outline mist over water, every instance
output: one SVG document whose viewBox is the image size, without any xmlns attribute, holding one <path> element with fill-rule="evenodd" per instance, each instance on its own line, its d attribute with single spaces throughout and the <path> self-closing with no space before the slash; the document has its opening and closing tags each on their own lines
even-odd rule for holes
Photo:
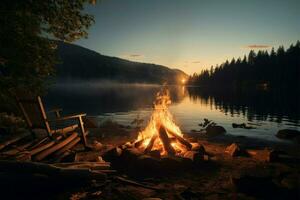
<svg viewBox="0 0 300 200">
<path fill-rule="evenodd" d="M 228 133 L 234 135 L 242 135 L 250 137 L 261 138 L 269 140 L 279 140 L 274 136 L 278 130 L 286 128 L 299 129 L 300 120 L 299 103 L 297 96 L 293 98 L 281 91 L 246 91 L 240 93 L 225 91 L 218 93 L 213 93 L 197 88 L 191 88 L 183 86 L 168 86 L 171 95 L 172 103 L 170 110 L 176 121 L 184 132 L 188 132 L 201 129 L 198 125 L 205 118 L 215 121 L 219 125 L 224 126 Z M 109 118 L 128 126 L 132 120 L 138 116 L 144 119 L 146 124 L 151 114 L 153 103 L 156 93 L 163 87 L 159 85 L 139 84 L 119 84 L 106 81 L 104 82 L 79 82 L 59 84 L 52 87 L 44 100 L 47 109 L 58 107 L 63 108 L 65 114 L 80 113 L 86 113 L 92 116 L 96 116 L 100 124 L 104 120 Z M 236 129 L 232 128 L 232 123 L 248 123 L 256 129 Z"/>
</svg>

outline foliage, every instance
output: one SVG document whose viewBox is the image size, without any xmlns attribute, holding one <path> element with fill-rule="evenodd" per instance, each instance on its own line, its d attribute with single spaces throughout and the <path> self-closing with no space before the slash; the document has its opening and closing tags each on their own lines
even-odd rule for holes
<svg viewBox="0 0 300 200">
<path fill-rule="evenodd" d="M 239 58 L 235 61 L 234 57 L 231 62 L 227 61 L 219 66 L 211 67 L 211 70 L 204 70 L 199 74 L 195 74 L 189 78 L 189 84 L 193 85 L 206 86 L 217 88 L 242 88 L 247 87 L 280 88 L 281 87 L 299 89 L 300 65 L 300 40 L 295 45 L 291 45 L 285 52 L 283 45 L 279 47 L 275 53 L 274 47 L 270 53 L 266 51 L 259 51 L 256 53 L 252 50 L 250 51 L 248 57 L 244 56 L 244 59 Z"/>
<path fill-rule="evenodd" d="M 57 39 L 69 42 L 87 36 L 87 29 L 93 22 L 93 17 L 82 12 L 85 3 L 94 3 L 94 1 L 82 0 L 45 0 L 41 1 L 27 0 L 2 0 L 0 7 L 0 92 L 0 98 L 1 102 L 9 100 L 8 95 L 9 91 L 14 92 L 20 88 L 30 91 L 34 93 L 39 93 L 45 89 L 49 76 L 54 74 L 54 67 L 57 62 L 56 53 L 56 45 L 52 39 Z"/>
</svg>

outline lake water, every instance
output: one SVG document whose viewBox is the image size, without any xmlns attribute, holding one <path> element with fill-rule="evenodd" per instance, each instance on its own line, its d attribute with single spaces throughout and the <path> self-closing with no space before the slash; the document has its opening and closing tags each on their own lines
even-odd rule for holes
<svg viewBox="0 0 300 200">
<path fill-rule="evenodd" d="M 275 141 L 282 141 L 274 136 L 279 129 L 289 128 L 299 130 L 300 119 L 299 102 L 297 97 L 280 92 L 261 91 L 236 93 L 224 91 L 212 94 L 195 87 L 175 86 L 169 86 L 172 102 L 170 109 L 177 123 L 185 133 L 201 129 L 198 125 L 205 118 L 212 120 L 226 129 L 228 134 L 252 137 Z M 161 86 L 155 85 L 138 85 L 91 83 L 87 84 L 58 85 L 52 87 L 44 100 L 47 109 L 58 107 L 63 108 L 65 114 L 86 113 L 91 116 L 95 116 L 98 122 L 100 123 L 107 119 L 111 119 L 128 126 L 137 117 L 144 119 L 144 126 L 151 114 L 153 103 L 156 93 L 160 90 Z M 250 129 L 232 128 L 232 123 L 246 123 L 256 128 Z"/>
</svg>

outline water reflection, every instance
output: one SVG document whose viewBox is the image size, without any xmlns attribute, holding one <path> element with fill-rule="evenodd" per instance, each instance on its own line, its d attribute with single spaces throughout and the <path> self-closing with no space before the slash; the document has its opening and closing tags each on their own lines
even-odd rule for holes
<svg viewBox="0 0 300 200">
<path fill-rule="evenodd" d="M 84 83 L 86 84 L 58 85 L 51 88 L 45 99 L 45 102 L 48 108 L 53 108 L 59 106 L 63 108 L 67 113 L 82 112 L 88 113 L 90 115 L 98 115 L 106 113 L 123 112 L 128 112 L 133 110 L 146 109 L 151 109 L 156 93 L 161 89 L 160 85 L 126 84 L 106 84 L 100 83 L 94 84 Z M 183 87 L 169 87 L 170 92 L 173 103 L 176 104 L 180 103 L 186 95 L 185 91 Z"/>
<path fill-rule="evenodd" d="M 244 91 L 239 92 L 225 91 L 211 92 L 195 87 L 189 87 L 188 92 L 189 96 L 192 101 L 200 101 L 207 105 L 214 106 L 214 109 L 217 109 L 231 116 L 237 115 L 241 115 L 246 116 L 249 121 L 257 120 L 262 121 L 269 121 L 278 123 L 282 123 L 283 121 L 287 121 L 294 125 L 298 125 L 300 117 L 300 110 L 299 99 L 298 95 L 278 90 L 272 91 Z"/>
<path fill-rule="evenodd" d="M 299 121 L 300 117 L 299 104 L 299 99 L 297 95 L 289 95 L 281 91 L 263 91 L 259 92 L 250 91 L 237 93 L 226 91 L 213 92 L 193 87 L 186 88 L 182 86 L 169 86 L 171 96 L 173 104 L 170 107 L 171 113 L 184 132 L 188 132 L 192 129 L 199 129 L 198 125 L 203 118 L 208 118 L 225 127 L 229 134 L 238 135 L 242 135 L 267 139 L 276 140 L 275 134 L 279 129 L 288 128 L 299 129 Z M 49 93 L 44 99 L 47 108 L 50 109 L 58 106 L 64 109 L 64 113 L 78 113 L 83 112 L 89 115 L 98 116 L 99 120 L 110 117 L 119 122 L 125 124 L 129 124 L 138 115 L 147 122 L 151 113 L 152 105 L 156 94 L 162 87 L 158 85 L 128 85 L 104 84 L 100 83 L 98 84 L 86 84 L 58 85 L 52 88 Z M 257 128 L 249 130 L 232 128 L 232 123 L 252 123 Z"/>
</svg>

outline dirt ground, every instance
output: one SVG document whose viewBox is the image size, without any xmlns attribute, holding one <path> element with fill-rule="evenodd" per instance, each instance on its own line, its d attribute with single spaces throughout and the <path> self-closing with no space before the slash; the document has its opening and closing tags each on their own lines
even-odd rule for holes
<svg viewBox="0 0 300 200">
<path fill-rule="evenodd" d="M 123 177 L 127 179 L 136 181 L 147 186 L 155 187 L 155 189 L 151 189 L 121 182 L 115 179 L 113 174 L 105 185 L 84 188 L 74 191 L 65 193 L 61 196 L 57 196 L 57 199 L 63 199 L 67 198 L 74 199 L 168 199 L 180 200 L 199 199 L 300 199 L 300 179 L 299 172 L 300 168 L 298 144 L 283 144 L 266 141 L 260 141 L 243 137 L 224 136 L 212 138 L 204 138 L 194 133 L 189 135 L 189 140 L 203 145 L 209 156 L 207 160 L 188 169 L 177 169 L 173 172 L 151 177 L 152 176 L 141 177 L 132 175 L 132 173 L 120 172 L 114 175 Z M 90 138 L 91 142 L 97 140 L 104 144 L 116 146 L 132 141 L 136 138 L 136 130 L 114 125 L 116 127 L 105 127 L 92 131 Z M 233 157 L 224 151 L 228 145 L 235 142 L 247 149 L 275 149 L 291 156 L 289 159 L 284 159 L 273 162 L 264 161 L 264 158 L 255 158 L 244 156 Z M 133 164 L 131 163 L 120 163 L 125 166 Z"/>
<path fill-rule="evenodd" d="M 181 168 L 171 169 L 164 173 L 159 173 L 156 175 L 148 175 L 146 169 L 150 166 L 145 167 L 143 172 L 135 171 L 118 170 L 117 173 L 108 175 L 107 183 L 98 183 L 94 181 L 85 185 L 75 186 L 62 185 L 45 188 L 32 187 L 33 183 L 23 184 L 16 184 L 12 191 L 0 191 L 3 194 L 1 199 L 13 199 L 14 196 L 24 199 L 68 199 L 72 200 L 89 199 L 110 200 L 108 199 L 135 200 L 144 199 L 153 200 L 166 199 L 170 200 L 225 199 L 300 199 L 300 179 L 299 144 L 283 144 L 266 141 L 261 141 L 244 137 L 234 137 L 226 134 L 219 137 L 210 138 L 204 137 L 196 133 L 185 134 L 187 139 L 192 142 L 196 142 L 203 145 L 208 155 L 207 159 L 202 162 L 187 168 Z M 113 147 L 121 145 L 129 141 L 133 141 L 137 136 L 137 129 L 113 123 L 96 129 L 90 130 L 89 139 L 89 143 L 93 144 L 96 141 L 100 142 L 106 149 L 112 149 Z M 245 149 L 263 150 L 266 149 L 274 149 L 286 155 L 283 159 L 270 162 L 262 158 L 257 158 L 246 156 L 239 156 L 233 157 L 225 152 L 226 147 L 232 143 L 236 143 Z M 133 163 L 123 162 L 116 165 L 121 169 L 135 164 Z M 24 194 L 18 193 L 21 187 Z M 99 151 L 99 156 L 104 152 Z"/>
</svg>

